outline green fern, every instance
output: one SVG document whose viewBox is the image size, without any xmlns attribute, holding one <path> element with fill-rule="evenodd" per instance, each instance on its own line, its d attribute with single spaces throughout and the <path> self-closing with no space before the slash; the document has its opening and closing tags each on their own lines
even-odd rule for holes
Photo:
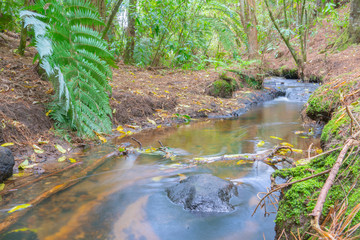
<svg viewBox="0 0 360 240">
<path fill-rule="evenodd" d="M 25 25 L 33 27 L 35 35 L 35 44 L 38 50 L 41 63 L 56 91 L 56 95 L 50 107 L 53 111 L 49 114 L 56 122 L 58 126 L 66 127 L 78 131 L 80 136 L 92 138 L 96 136 L 95 132 L 106 133 L 111 131 L 111 111 L 108 94 L 112 91 L 109 82 L 113 75 L 109 65 L 114 65 L 113 56 L 108 50 L 108 44 L 94 28 L 104 24 L 97 11 L 89 2 L 81 0 L 64 0 L 60 2 L 56 0 L 46 1 L 40 0 L 30 8 L 38 13 L 30 11 L 22 11 L 21 16 L 25 21 Z"/>
</svg>

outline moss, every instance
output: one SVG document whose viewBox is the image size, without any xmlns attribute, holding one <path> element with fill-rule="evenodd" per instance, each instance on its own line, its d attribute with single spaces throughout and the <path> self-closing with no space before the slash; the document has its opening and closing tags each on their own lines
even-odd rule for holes
<svg viewBox="0 0 360 240">
<path fill-rule="evenodd" d="M 307 116 L 314 120 L 318 121 L 327 122 L 331 119 L 331 115 L 333 111 L 337 109 L 340 104 L 340 93 L 346 94 L 352 90 L 357 81 L 351 81 L 342 85 L 338 83 L 328 84 L 323 85 L 320 87 L 310 96 L 306 110 Z"/>
<path fill-rule="evenodd" d="M 209 90 L 209 95 L 216 97 L 228 98 L 232 97 L 233 92 L 238 88 L 237 82 L 233 79 L 229 81 L 220 79 L 212 83 L 211 87 Z"/>
<path fill-rule="evenodd" d="M 260 74 L 254 76 L 246 74 L 245 74 L 240 70 L 228 70 L 228 72 L 232 72 L 237 74 L 239 77 L 239 81 L 242 86 L 242 87 L 246 86 L 253 89 L 258 90 L 262 89 L 263 85 L 264 75 Z"/>
<path fill-rule="evenodd" d="M 288 235 L 291 232 L 295 233 L 299 230 L 301 235 L 308 231 L 310 226 L 310 219 L 308 216 L 312 211 L 314 209 L 319 192 L 327 178 L 327 175 L 324 175 L 293 185 L 283 193 L 282 199 L 279 203 L 279 207 L 276 219 L 276 228 L 278 236 L 285 228 Z M 360 172 L 360 164 L 359 153 L 353 154 L 343 163 L 339 176 L 347 176 L 347 179 L 339 178 L 342 180 L 342 184 L 335 184 L 330 190 L 326 201 L 324 205 L 323 216 L 326 216 L 330 208 L 331 208 L 345 198 L 352 185 L 353 181 L 349 181 L 358 177 Z M 326 157 L 321 157 L 304 166 L 299 166 L 295 168 L 279 170 L 274 173 L 274 175 L 288 178 L 293 177 L 292 182 L 323 171 L 332 167 L 336 160 L 339 153 L 339 150 Z M 360 186 L 356 186 L 348 197 L 349 209 L 352 209 L 358 202 L 360 195 Z M 358 223 L 360 220 L 360 213 L 358 213 L 352 223 Z M 307 169 L 311 169 L 315 171 L 314 174 Z M 306 239 L 310 236 L 308 235 L 302 239 Z"/>
</svg>

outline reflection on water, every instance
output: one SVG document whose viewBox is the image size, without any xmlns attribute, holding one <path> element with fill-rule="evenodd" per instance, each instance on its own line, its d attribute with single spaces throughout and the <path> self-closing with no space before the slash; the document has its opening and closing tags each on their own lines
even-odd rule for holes
<svg viewBox="0 0 360 240">
<path fill-rule="evenodd" d="M 172 128 L 145 132 L 137 137 L 146 146 L 158 147 L 158 139 L 165 145 L 177 149 L 179 156 L 174 160 L 165 160 L 158 156 L 134 155 L 112 159 L 102 166 L 93 174 L 77 185 L 52 197 L 30 211 L 13 229 L 24 228 L 34 229 L 39 239 L 53 240 L 58 239 L 247 239 L 274 239 L 274 216 L 264 217 L 262 209 L 252 217 L 250 216 L 258 202 L 256 196 L 258 192 L 266 191 L 266 187 L 270 185 L 269 176 L 273 169 L 262 163 L 237 164 L 236 162 L 205 164 L 194 166 L 192 159 L 199 156 L 210 156 L 228 154 L 260 152 L 282 142 L 289 142 L 297 148 L 306 150 L 311 142 L 317 143 L 317 138 L 304 138 L 294 133 L 299 130 L 307 132 L 301 125 L 299 113 L 302 107 L 302 103 L 290 102 L 285 99 L 266 103 L 236 119 L 226 120 L 210 120 Z M 232 180 L 238 187 L 239 196 L 231 201 L 236 206 L 232 213 L 202 214 L 185 211 L 181 207 L 170 202 L 165 193 L 165 188 L 176 184 L 183 175 L 189 175 L 199 173 L 211 173 L 222 178 Z M 62 176 L 56 176 L 52 179 L 48 179 L 35 185 L 30 191 L 33 192 L 45 185 L 59 180 Z M 88 151 L 82 158 L 84 162 L 97 156 L 100 148 Z M 31 193 L 23 190 L 16 193 L 21 201 L 26 202 Z M 258 148 L 257 143 L 262 140 L 266 143 Z M 284 139 L 280 141 L 269 136 L 275 136 Z M 11 239 L 26 239 L 18 236 Z M 299 154 L 294 158 L 302 158 Z"/>
</svg>

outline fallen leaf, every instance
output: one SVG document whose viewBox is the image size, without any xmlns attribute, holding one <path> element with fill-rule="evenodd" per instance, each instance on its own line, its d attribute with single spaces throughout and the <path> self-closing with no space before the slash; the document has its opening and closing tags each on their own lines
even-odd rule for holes
<svg viewBox="0 0 360 240">
<path fill-rule="evenodd" d="M 257 146 L 260 147 L 261 147 L 266 143 L 263 141 L 259 141 L 261 142 L 258 142 Z"/>
<path fill-rule="evenodd" d="M 295 131 L 295 134 L 299 135 L 297 134 L 302 134 L 306 132 L 302 131 Z"/>
<path fill-rule="evenodd" d="M 57 144 L 53 146 L 60 152 L 64 154 L 65 152 L 66 154 L 66 151 L 61 145 Z"/>
<path fill-rule="evenodd" d="M 0 191 L 1 191 L 5 188 L 5 184 L 3 183 L 1 183 L 0 186 Z"/>
<path fill-rule="evenodd" d="M 18 167 L 18 169 L 23 170 L 27 167 L 26 166 L 30 165 L 29 164 L 29 161 L 28 160 L 24 160 Z"/>
<path fill-rule="evenodd" d="M 292 148 L 295 147 L 291 144 L 286 142 L 281 142 L 283 143 L 279 143 L 283 146 L 287 146 Z"/>
<path fill-rule="evenodd" d="M 11 142 L 7 143 L 5 143 L 0 146 L 4 147 L 11 146 L 15 144 Z"/>
<path fill-rule="evenodd" d="M 8 213 L 12 213 L 16 211 L 22 210 L 31 206 L 33 205 L 29 204 L 20 204 L 22 205 L 18 205 L 12 208 L 8 211 Z"/>
<path fill-rule="evenodd" d="M 292 151 L 298 153 L 302 153 L 304 151 L 300 149 L 292 149 Z"/>
<path fill-rule="evenodd" d="M 147 117 L 148 122 L 149 122 L 154 125 L 157 125 L 155 121 L 148 118 Z"/>
<path fill-rule="evenodd" d="M 44 150 L 37 146 L 38 145 L 33 144 L 32 147 L 33 145 L 34 152 L 40 154 L 44 153 Z"/>
<path fill-rule="evenodd" d="M 54 110 L 48 110 L 50 111 L 46 112 L 46 116 L 50 116 L 48 115 Z"/>
<path fill-rule="evenodd" d="M 119 132 L 122 132 L 124 130 L 122 126 L 120 125 L 115 129 Z"/>
<path fill-rule="evenodd" d="M 38 144 L 42 145 L 43 144 L 47 144 L 50 142 L 48 141 L 42 140 L 40 137 L 38 140 Z"/>
<path fill-rule="evenodd" d="M 157 177 L 153 177 L 152 180 L 156 182 L 159 182 L 163 177 L 164 176 L 159 176 Z"/>
<path fill-rule="evenodd" d="M 63 157 L 58 158 L 58 162 L 62 162 L 66 160 L 66 156 L 61 156 Z"/>
<path fill-rule="evenodd" d="M 187 178 L 186 175 L 182 174 L 178 174 L 180 178 L 180 181 L 185 180 Z"/>
<path fill-rule="evenodd" d="M 284 140 L 282 138 L 274 136 L 271 136 L 269 137 L 275 139 L 280 140 Z"/>
<path fill-rule="evenodd" d="M 76 163 L 77 161 L 77 160 L 73 158 L 69 158 L 69 161 L 72 163 Z"/>
</svg>

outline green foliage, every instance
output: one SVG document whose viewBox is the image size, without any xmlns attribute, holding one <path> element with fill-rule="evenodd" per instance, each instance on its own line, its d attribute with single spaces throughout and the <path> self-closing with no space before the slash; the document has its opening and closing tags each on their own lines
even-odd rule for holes
<svg viewBox="0 0 360 240">
<path fill-rule="evenodd" d="M 23 2 L 24 1 L 14 0 L 0 0 L 0 31 L 8 30 L 11 31 L 17 30 L 19 28 L 18 13 L 20 7 Z"/>
<path fill-rule="evenodd" d="M 186 1 L 178 0 L 174 1 L 168 0 L 150 0 L 152 1 L 138 0 L 137 13 L 132 13 L 135 18 L 135 26 L 136 32 L 134 52 L 133 56 L 135 64 L 140 66 L 157 65 L 163 65 L 171 67 L 181 67 L 185 69 L 202 69 L 211 66 L 217 67 L 226 65 L 227 58 L 239 55 L 239 46 L 241 46 L 241 41 L 246 41 L 238 15 L 236 12 L 225 5 L 215 1 Z M 118 26 L 115 48 L 120 55 L 125 51 L 126 46 L 131 39 L 124 37 L 127 30 L 125 24 Z M 218 58 L 218 53 L 223 52 L 227 53 L 222 58 Z M 125 3 L 122 9 L 122 13 L 129 8 Z"/>
<path fill-rule="evenodd" d="M 39 12 L 22 11 L 21 14 L 25 22 L 25 26 L 31 26 L 35 33 L 35 42 L 42 66 L 50 79 L 56 92 L 54 100 L 50 105 L 51 112 L 50 116 L 61 126 L 76 130 L 81 137 L 94 137 L 96 132 L 102 132 L 106 133 L 111 131 L 111 111 L 108 94 L 112 90 L 108 83 L 112 76 L 109 64 L 113 63 L 113 56 L 108 50 L 108 44 L 94 28 L 103 24 L 96 9 L 88 2 L 81 0 L 65 0 L 60 3 L 55 0 L 50 1 L 40 0 L 31 9 Z"/>
</svg>

